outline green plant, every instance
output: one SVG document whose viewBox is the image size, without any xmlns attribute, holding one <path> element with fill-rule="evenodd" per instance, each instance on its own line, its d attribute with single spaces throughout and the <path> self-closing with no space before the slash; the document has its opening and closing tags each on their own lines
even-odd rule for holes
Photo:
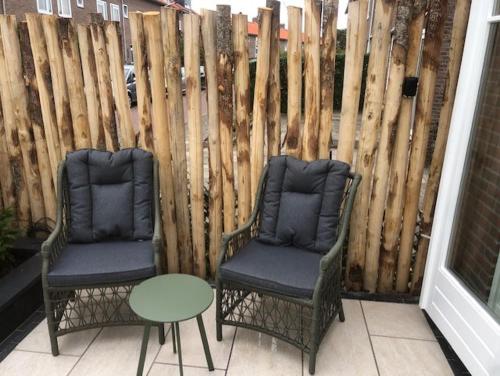
<svg viewBox="0 0 500 376">
<path fill-rule="evenodd" d="M 18 235 L 18 231 L 14 224 L 15 219 L 14 212 L 10 207 L 0 211 L 0 270 L 4 270 L 8 268 L 13 261 L 13 256 L 10 252 L 10 248 Z"/>
</svg>

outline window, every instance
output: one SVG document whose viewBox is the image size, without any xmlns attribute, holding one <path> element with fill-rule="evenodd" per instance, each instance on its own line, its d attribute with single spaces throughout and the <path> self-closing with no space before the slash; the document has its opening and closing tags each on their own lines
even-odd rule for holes
<svg viewBox="0 0 500 376">
<path fill-rule="evenodd" d="M 120 21 L 120 8 L 118 5 L 110 3 L 110 7 L 111 21 Z"/>
<path fill-rule="evenodd" d="M 123 11 L 122 9 L 123 16 L 124 18 L 128 18 L 128 5 L 124 4 L 123 5 Z"/>
<path fill-rule="evenodd" d="M 77 7 L 82 8 L 84 8 L 84 0 L 76 0 Z"/>
<path fill-rule="evenodd" d="M 59 0 L 57 1 L 58 7 L 58 15 L 61 17 L 71 18 L 72 16 L 71 8 L 71 4 L 70 0 Z"/>
<path fill-rule="evenodd" d="M 101 0 L 97 0 L 97 13 L 101 13 L 105 21 L 106 20 L 108 19 L 107 4 L 106 2 Z"/>
<path fill-rule="evenodd" d="M 37 0 L 37 9 L 39 13 L 50 14 L 52 14 L 52 1 L 50 0 Z"/>
</svg>

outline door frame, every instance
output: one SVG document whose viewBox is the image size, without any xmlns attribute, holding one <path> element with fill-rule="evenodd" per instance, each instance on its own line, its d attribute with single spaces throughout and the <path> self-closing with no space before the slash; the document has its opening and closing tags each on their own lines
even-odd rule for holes
<svg viewBox="0 0 500 376">
<path fill-rule="evenodd" d="M 428 313 L 470 372 L 474 375 L 500 375 L 500 325 L 484 306 L 446 266 L 453 229 L 453 223 L 459 200 L 462 178 L 466 162 L 466 158 L 480 94 L 483 69 L 477 69 L 484 66 L 488 48 L 491 26 L 493 22 L 499 22 L 499 16 L 492 17 L 495 0 L 472 0 L 467 32 L 446 150 L 436 207 L 420 302 L 420 307 Z"/>
</svg>

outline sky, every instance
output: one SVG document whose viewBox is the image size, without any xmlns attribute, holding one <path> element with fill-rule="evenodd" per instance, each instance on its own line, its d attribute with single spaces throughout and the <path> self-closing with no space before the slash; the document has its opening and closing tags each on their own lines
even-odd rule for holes
<svg viewBox="0 0 500 376">
<path fill-rule="evenodd" d="M 245 0 L 191 0 L 191 6 L 198 14 L 201 8 L 215 10 L 217 4 L 226 4 L 231 5 L 232 13 L 242 13 L 247 15 L 249 20 L 257 16 L 257 11 L 258 7 L 265 7 L 266 0 L 253 0 L 249 1 Z M 280 16 L 281 23 L 285 23 L 287 26 L 287 6 L 295 6 L 304 8 L 304 0 L 280 0 L 281 5 Z M 347 17 L 346 12 L 348 0 L 339 0 L 338 29 L 346 29 Z"/>
</svg>

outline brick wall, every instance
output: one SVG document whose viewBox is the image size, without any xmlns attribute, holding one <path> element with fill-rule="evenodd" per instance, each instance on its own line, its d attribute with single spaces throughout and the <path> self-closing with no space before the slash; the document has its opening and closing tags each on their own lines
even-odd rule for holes
<svg viewBox="0 0 500 376">
<path fill-rule="evenodd" d="M 497 27 L 491 61 L 486 72 L 483 96 L 479 98 L 479 105 L 474 138 L 472 139 L 469 165 L 464 182 L 463 196 L 457 221 L 455 242 L 452 263 L 453 268 L 482 301 L 487 301 L 489 295 L 496 264 L 500 248 L 500 27 Z"/>
</svg>

